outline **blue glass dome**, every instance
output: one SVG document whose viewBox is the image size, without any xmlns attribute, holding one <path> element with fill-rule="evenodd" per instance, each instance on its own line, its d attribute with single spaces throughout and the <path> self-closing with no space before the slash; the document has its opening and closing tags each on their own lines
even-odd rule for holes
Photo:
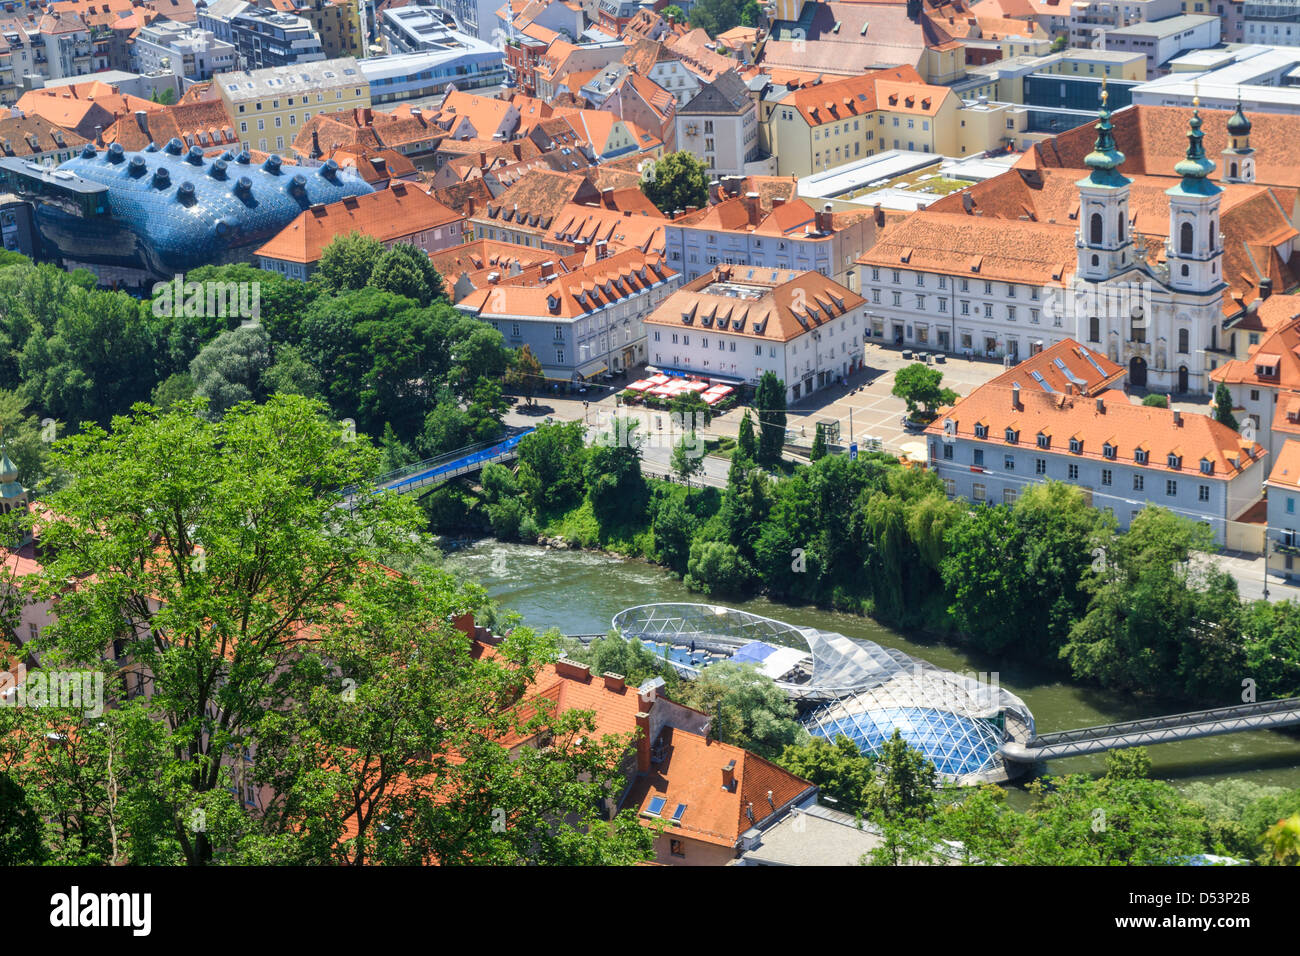
<svg viewBox="0 0 1300 956">
<path fill-rule="evenodd" d="M 108 186 L 107 203 L 114 221 L 137 238 L 135 256 L 143 267 L 164 276 L 207 264 L 231 260 L 231 250 L 268 241 L 306 208 L 372 192 L 372 188 L 353 171 L 341 169 L 332 160 L 319 167 L 304 167 L 284 162 L 274 154 L 259 164 L 252 162 L 247 152 L 228 151 L 215 159 L 196 147 L 187 150 L 178 138 L 160 148 L 154 144 L 139 152 L 126 151 L 116 142 L 102 152 L 88 144 L 79 155 L 59 166 L 81 178 Z"/>
<path fill-rule="evenodd" d="M 994 764 L 1001 740 L 1001 729 L 987 719 L 970 717 L 927 707 L 889 708 L 851 712 L 842 708 L 833 708 L 808 725 L 809 732 L 832 741 L 841 735 L 849 737 L 865 755 L 878 753 L 897 728 L 901 737 L 931 760 L 939 774 L 952 778 L 958 778 L 988 770 Z"/>
</svg>

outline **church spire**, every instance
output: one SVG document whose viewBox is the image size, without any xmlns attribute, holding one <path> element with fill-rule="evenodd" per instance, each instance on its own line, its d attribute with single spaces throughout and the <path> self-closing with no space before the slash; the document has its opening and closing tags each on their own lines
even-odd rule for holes
<svg viewBox="0 0 1300 956">
<path fill-rule="evenodd" d="M 1201 128 L 1202 121 L 1199 115 L 1199 97 L 1195 97 L 1193 101 L 1194 108 L 1192 117 L 1189 121 L 1188 142 L 1185 158 L 1177 163 L 1174 172 L 1183 178 L 1184 189 L 1197 189 L 1197 182 L 1204 182 L 1210 173 L 1214 171 L 1216 165 L 1205 153 Z"/>
<path fill-rule="evenodd" d="M 1093 150 L 1085 157 L 1084 162 L 1092 171 L 1089 178 L 1095 185 L 1120 185 L 1129 182 L 1118 171 L 1118 167 L 1123 163 L 1125 156 L 1117 147 L 1115 143 L 1108 100 L 1109 94 L 1103 77 L 1100 107 L 1098 113 L 1098 121 L 1095 127 L 1098 135 Z"/>
</svg>

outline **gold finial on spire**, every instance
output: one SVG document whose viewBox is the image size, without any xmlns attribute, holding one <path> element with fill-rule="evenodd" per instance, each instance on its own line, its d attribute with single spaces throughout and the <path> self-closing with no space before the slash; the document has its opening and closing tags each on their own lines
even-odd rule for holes
<svg viewBox="0 0 1300 956">
<path fill-rule="evenodd" d="M 1199 108 L 1199 78 L 1194 81 L 1194 93 L 1193 104 L 1194 108 Z"/>
<path fill-rule="evenodd" d="M 1101 100 L 1102 104 L 1105 105 L 1108 99 L 1107 80 L 1106 76 L 1104 74 L 1102 79 Z"/>
</svg>

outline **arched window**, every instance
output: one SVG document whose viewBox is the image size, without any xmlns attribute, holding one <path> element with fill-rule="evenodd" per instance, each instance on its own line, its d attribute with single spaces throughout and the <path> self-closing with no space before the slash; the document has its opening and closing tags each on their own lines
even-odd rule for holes
<svg viewBox="0 0 1300 956">
<path fill-rule="evenodd" d="M 1215 248 L 1216 229 L 1215 224 L 1211 221 L 1209 231 L 1210 249 L 1212 252 Z"/>
<path fill-rule="evenodd" d="M 1181 254 L 1188 254 L 1192 253 L 1193 239 L 1193 225 L 1189 222 L 1184 222 L 1180 228 L 1180 240 L 1179 242 Z"/>
<path fill-rule="evenodd" d="M 1125 237 L 1125 216 L 1123 211 L 1120 211 L 1117 216 L 1117 234 L 1119 242 L 1123 242 Z"/>
<path fill-rule="evenodd" d="M 1102 243 L 1103 221 L 1100 213 L 1093 213 L 1090 219 L 1090 244 L 1097 245 Z"/>
<path fill-rule="evenodd" d="M 1230 177 L 1234 179 L 1238 177 L 1238 165 L 1234 162 L 1230 164 Z"/>
<path fill-rule="evenodd" d="M 1180 329 L 1178 333 L 1178 352 L 1184 354 L 1189 353 L 1189 333 L 1187 329 Z"/>
</svg>

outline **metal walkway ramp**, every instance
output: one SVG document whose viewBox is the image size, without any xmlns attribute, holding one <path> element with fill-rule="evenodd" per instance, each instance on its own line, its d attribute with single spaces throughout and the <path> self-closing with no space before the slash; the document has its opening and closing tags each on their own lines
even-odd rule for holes
<svg viewBox="0 0 1300 956">
<path fill-rule="evenodd" d="M 536 429 L 530 427 L 501 441 L 476 444 L 390 472 L 375 479 L 375 492 L 392 491 L 401 494 L 420 493 L 454 478 L 481 470 L 487 464 L 516 458 L 518 442 Z M 352 501 L 352 489 L 344 492 L 345 503 Z"/>
<path fill-rule="evenodd" d="M 1300 724 L 1300 697 L 1232 706 L 1098 726 L 1036 736 L 1025 744 L 1005 742 L 999 750 L 1007 760 L 1028 762 L 1096 753 L 1108 750 L 1147 745 L 1260 729 L 1273 729 Z"/>
</svg>

